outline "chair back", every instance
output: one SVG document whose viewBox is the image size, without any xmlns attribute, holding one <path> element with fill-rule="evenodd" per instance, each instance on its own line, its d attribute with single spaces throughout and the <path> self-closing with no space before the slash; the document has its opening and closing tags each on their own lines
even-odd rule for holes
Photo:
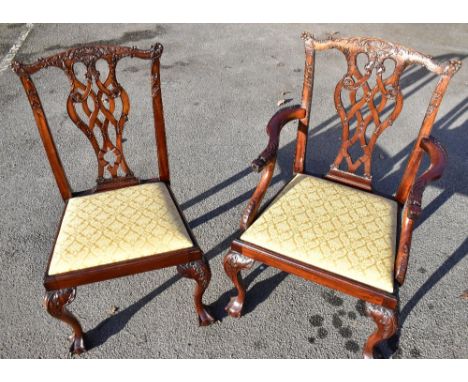
<svg viewBox="0 0 468 382">
<path fill-rule="evenodd" d="M 55 67 L 63 70 L 70 82 L 70 90 L 66 103 L 67 113 L 76 127 L 83 132 L 90 143 L 97 158 L 97 190 L 111 189 L 140 183 L 128 164 L 123 151 L 123 132 L 130 110 L 130 101 L 127 93 L 117 79 L 116 68 L 120 59 L 127 57 L 142 59 L 151 61 L 151 84 L 147 89 L 151 90 L 160 180 L 169 182 L 169 170 L 160 83 L 160 59 L 163 49 L 162 44 L 157 44 L 148 50 L 118 46 L 86 46 L 75 48 L 41 59 L 31 64 L 26 64 L 16 61 L 12 62 L 12 68 L 20 78 L 32 109 L 37 126 L 62 197 L 65 201 L 73 195 L 59 156 L 41 101 L 31 76 L 44 68 Z M 84 82 L 78 78 L 77 67 L 81 62 L 86 69 Z M 97 64 L 101 59 L 107 66 L 107 75 L 103 76 L 97 69 Z"/>
</svg>

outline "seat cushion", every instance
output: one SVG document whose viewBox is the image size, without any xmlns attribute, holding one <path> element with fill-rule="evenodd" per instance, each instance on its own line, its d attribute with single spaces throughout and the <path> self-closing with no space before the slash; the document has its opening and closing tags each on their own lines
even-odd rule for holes
<svg viewBox="0 0 468 382">
<path fill-rule="evenodd" d="M 161 183 L 150 183 L 84 196 L 71 198 L 68 202 L 52 256 L 48 274 L 52 275 L 154 255 L 194 246 L 165 184 Z"/>
<path fill-rule="evenodd" d="M 393 292 L 394 269 L 397 221 L 397 203 L 379 196 L 326 180 L 298 173 L 271 204 L 241 236 L 242 240 L 291 258 L 317 267 L 388 292 Z"/>
</svg>

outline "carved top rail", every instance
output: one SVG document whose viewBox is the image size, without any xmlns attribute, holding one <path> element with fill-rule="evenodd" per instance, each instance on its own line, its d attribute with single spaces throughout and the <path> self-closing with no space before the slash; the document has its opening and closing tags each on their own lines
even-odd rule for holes
<svg viewBox="0 0 468 382">
<path fill-rule="evenodd" d="M 347 62 L 347 72 L 336 85 L 334 95 L 335 106 L 342 125 L 342 140 L 339 152 L 331 166 L 327 177 L 369 190 L 371 189 L 371 164 L 372 156 L 378 137 L 398 118 L 403 106 L 403 97 L 400 86 L 400 77 L 407 67 L 414 64 L 421 65 L 442 78 L 433 95 L 415 147 L 420 151 L 420 140 L 429 135 L 443 95 L 449 80 L 460 69 L 461 61 L 453 60 L 446 63 L 438 63 L 428 56 L 394 43 L 375 38 L 360 37 L 342 38 L 330 36 L 326 39 L 316 39 L 306 31 L 302 36 L 305 43 L 306 55 L 313 56 L 315 51 L 321 51 L 335 48 L 344 54 Z M 361 155 L 357 158 L 352 158 L 350 148 L 359 144 Z M 311 88 L 314 80 L 307 75 L 309 71 L 306 64 L 305 84 Z M 394 67 L 392 72 L 385 75 L 388 60 L 393 61 Z M 362 54 L 367 61 L 362 67 L 358 64 L 358 58 Z M 375 85 L 370 85 L 370 79 L 375 79 Z M 373 131 L 366 132 L 372 123 Z M 345 106 L 344 97 L 348 99 L 348 106 Z M 357 171 L 362 168 L 361 174 Z M 411 174 L 413 181 L 415 175 Z"/>
<path fill-rule="evenodd" d="M 113 46 L 106 45 L 84 46 L 70 49 L 60 53 L 44 58 L 40 58 L 35 62 L 30 64 L 26 64 L 13 60 L 12 67 L 15 72 L 20 75 L 24 72 L 28 74 L 33 74 L 44 68 L 51 67 L 57 67 L 66 71 L 72 65 L 76 63 L 81 62 L 87 66 L 94 66 L 98 60 L 103 59 L 109 62 L 115 62 L 126 57 L 145 59 L 159 59 L 163 51 L 163 46 L 159 43 L 154 45 L 151 49 L 145 50 L 139 49 L 135 47 Z"/>
<path fill-rule="evenodd" d="M 416 64 L 424 66 L 430 71 L 440 75 L 447 74 L 454 69 L 453 65 L 458 60 L 453 60 L 446 63 L 439 63 L 435 61 L 429 56 L 412 49 L 382 39 L 365 37 L 338 38 L 332 35 L 325 39 L 316 39 L 309 32 L 303 32 L 302 37 L 307 47 L 312 48 L 316 51 L 332 49 L 337 49 L 345 53 L 366 53 L 370 59 L 369 66 L 380 68 L 385 60 L 389 58 L 395 60 L 399 63 L 412 64 Z"/>
<path fill-rule="evenodd" d="M 91 144 L 97 157 L 98 165 L 98 174 L 97 179 L 98 187 L 105 188 L 107 184 L 124 180 L 128 183 L 137 181 L 127 163 L 123 153 L 123 131 L 130 109 L 129 96 L 117 79 L 116 67 L 119 60 L 126 57 L 152 60 L 153 64 L 151 71 L 152 79 L 151 88 L 155 113 L 155 125 L 158 121 L 161 126 L 155 126 L 157 134 L 161 135 L 164 142 L 158 142 L 158 146 L 163 145 L 163 155 L 168 155 L 165 151 L 165 136 L 162 115 L 162 102 L 160 98 L 159 61 L 163 51 L 162 44 L 157 44 L 148 50 L 142 50 L 135 47 L 107 46 L 103 45 L 78 47 L 41 59 L 28 65 L 14 60 L 11 67 L 19 76 L 25 89 L 58 184 L 64 198 L 70 197 L 71 191 L 67 181 L 57 152 L 52 137 L 38 93 L 30 76 L 44 68 L 54 67 L 62 69 L 67 76 L 71 87 L 66 106 L 68 114 L 73 123 L 83 132 Z M 96 66 L 99 60 L 106 61 L 108 70 L 107 75 L 103 79 Z M 87 69 L 83 79 L 79 79 L 76 70 L 76 63 L 82 63 Z M 167 158 L 163 158 L 162 161 L 167 165 Z M 109 129 L 114 129 L 114 135 Z"/>
</svg>

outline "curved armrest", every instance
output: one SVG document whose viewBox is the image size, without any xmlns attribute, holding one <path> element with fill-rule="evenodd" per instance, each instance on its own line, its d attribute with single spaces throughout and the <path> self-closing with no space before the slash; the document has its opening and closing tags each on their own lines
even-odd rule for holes
<svg viewBox="0 0 468 382">
<path fill-rule="evenodd" d="M 269 140 L 266 148 L 262 152 L 257 159 L 254 160 L 251 165 L 252 169 L 256 172 L 261 172 L 268 162 L 272 161 L 276 156 L 279 145 L 279 138 L 281 130 L 285 124 L 293 120 L 305 118 L 306 114 L 306 110 L 299 105 L 294 105 L 282 109 L 275 113 L 268 123 L 266 130 L 269 137 Z"/>
<path fill-rule="evenodd" d="M 428 154 L 431 163 L 426 171 L 421 176 L 417 178 L 412 187 L 407 201 L 408 217 L 414 220 L 418 218 L 422 211 L 422 195 L 427 185 L 431 182 L 440 178 L 446 166 L 447 158 L 447 153 L 440 143 L 434 138 L 434 137 L 430 136 L 427 138 L 422 138 L 420 146 Z"/>
<path fill-rule="evenodd" d="M 428 154 L 431 162 L 427 170 L 421 176 L 417 178 L 412 187 L 409 194 L 404 211 L 403 209 L 400 239 L 395 266 L 395 278 L 401 286 L 404 283 L 409 257 L 413 229 L 415 220 L 419 217 L 422 211 L 422 195 L 427 185 L 432 181 L 440 178 L 445 168 L 447 160 L 447 153 L 440 143 L 434 137 L 430 136 L 427 138 L 423 138 L 420 144 L 421 148 Z"/>
</svg>

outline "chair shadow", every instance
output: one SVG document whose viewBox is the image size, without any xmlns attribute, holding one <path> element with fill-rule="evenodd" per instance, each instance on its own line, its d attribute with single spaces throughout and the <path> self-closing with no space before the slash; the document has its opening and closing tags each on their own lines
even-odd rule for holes
<svg viewBox="0 0 468 382">
<path fill-rule="evenodd" d="M 449 272 L 468 255 L 468 239 L 465 239 L 464 241 L 439 267 L 424 283 L 405 305 L 400 313 L 400 322 L 402 326 L 411 312 L 423 297 Z"/>
<path fill-rule="evenodd" d="M 467 195 L 468 190 L 463 180 L 467 170 L 466 162 L 462 162 L 465 155 L 465 144 L 466 136 L 465 132 L 468 125 L 467 119 L 462 119 L 468 112 L 468 96 L 450 110 L 434 124 L 431 136 L 435 136 L 447 150 L 448 154 L 448 163 L 441 180 L 431 184 L 431 187 L 442 188 L 442 184 L 450 185 L 450 187 L 446 187 L 437 197 L 424 207 L 421 216 L 416 222 L 415 229 L 422 224 L 446 202 L 456 193 Z M 384 183 L 384 189 L 396 189 L 407 161 L 400 161 L 407 157 L 411 151 L 414 143 L 412 142 L 393 157 L 391 163 L 386 164 L 378 173 L 380 176 L 376 180 Z M 428 159 L 425 155 L 420 172 L 426 168 L 428 163 Z M 459 120 L 464 120 L 460 126 L 453 127 L 453 123 Z M 388 180 L 390 171 L 394 174 L 392 180 Z M 399 168 L 395 168 L 394 163 L 400 162 Z M 453 166 L 454 162 L 459 162 L 457 166 Z"/>
<path fill-rule="evenodd" d="M 180 275 L 175 275 L 151 292 L 127 308 L 107 318 L 85 334 L 89 350 L 101 345 L 111 337 L 120 332 L 137 312 L 159 295 L 181 279 Z M 335 114 L 319 124 L 310 128 L 309 139 L 311 143 L 320 147 L 322 152 L 328 153 L 329 159 L 319 158 L 309 160 L 310 154 L 306 158 L 306 168 L 314 167 L 314 174 L 325 173 L 333 159 L 332 154 L 337 149 L 331 142 L 336 141 L 336 129 L 341 126 L 338 116 Z M 466 126 L 466 122 L 457 128 L 448 130 L 451 123 L 468 110 L 467 98 L 453 108 L 433 126 L 443 143 L 448 142 L 449 152 L 455 151 L 464 153 L 462 128 Z M 401 324 L 425 294 L 459 262 L 463 259 L 467 251 L 467 240 L 460 248 L 445 261 L 405 306 L 401 312 Z M 254 284 L 247 292 L 244 314 L 248 314 L 269 297 L 282 281 L 289 275 L 285 271 Z M 401 159 L 407 157 L 413 146 L 409 144 L 395 156 L 389 157 L 384 150 L 377 146 L 374 154 L 376 158 L 381 152 L 389 159 L 375 175 L 375 180 L 381 182 L 384 191 L 395 190 L 398 183 L 387 175 Z M 423 67 L 413 70 L 409 70 L 401 77 L 401 86 L 407 99 L 433 80 L 435 76 L 429 74 Z M 209 197 L 231 186 L 251 173 L 250 167 L 246 167 L 213 187 L 180 205 L 182 210 L 189 208 Z M 292 160 L 295 148 L 294 141 L 279 148 L 277 165 L 279 172 L 272 178 L 271 185 L 290 179 L 292 175 Z M 253 188 L 191 221 L 189 225 L 192 229 L 207 222 L 245 202 L 251 197 Z M 466 192 L 466 188 L 458 187 L 454 189 L 446 189 L 425 208 L 417 226 L 421 224 L 427 219 L 456 192 Z M 235 290 L 229 290 L 222 295 L 207 308 L 221 321 L 227 314 L 224 309 Z M 240 235 L 237 230 L 205 254 L 208 260 L 212 259 L 227 249 L 232 241 Z M 268 266 L 261 264 L 245 277 L 244 281 L 248 287 Z M 456 57 L 464 60 L 468 55 L 441 55 L 433 58 L 443 60 Z M 402 163 L 397 172 L 401 173 L 406 163 Z M 411 85 L 418 81 L 422 82 L 410 89 Z M 384 349 L 383 355 L 388 357 L 390 353 Z M 309 144 L 308 155 L 311 152 Z"/>
<path fill-rule="evenodd" d="M 465 239 L 464 241 L 439 267 L 424 283 L 409 300 L 402 309 L 399 310 L 399 327 L 397 333 L 390 339 L 378 345 L 376 354 L 380 358 L 389 358 L 392 356 L 395 358 L 400 358 L 401 352 L 400 354 L 399 345 L 401 333 L 401 329 L 410 314 L 417 305 L 424 297 L 440 280 L 468 255 L 468 239 Z M 399 292 L 397 290 L 397 296 L 399 296 Z"/>
<path fill-rule="evenodd" d="M 88 350 L 90 350 L 103 344 L 111 337 L 119 333 L 124 328 L 134 315 L 161 293 L 165 291 L 182 278 L 177 274 L 176 274 L 152 291 L 125 309 L 107 318 L 96 326 L 96 327 L 86 332 L 85 337 Z"/>
<path fill-rule="evenodd" d="M 253 285 L 253 287 L 249 289 L 249 287 L 260 274 L 266 270 L 268 266 L 264 264 L 259 264 L 256 268 L 243 278 L 244 283 L 246 287 L 246 297 L 242 314 L 244 316 L 255 310 L 257 306 L 264 302 L 279 285 L 289 274 L 285 272 L 280 272 L 272 276 Z M 228 315 L 224 308 L 228 303 L 231 297 L 235 296 L 238 291 L 234 288 L 222 294 L 212 306 L 213 311 L 215 314 L 217 319 L 221 321 Z"/>
</svg>

